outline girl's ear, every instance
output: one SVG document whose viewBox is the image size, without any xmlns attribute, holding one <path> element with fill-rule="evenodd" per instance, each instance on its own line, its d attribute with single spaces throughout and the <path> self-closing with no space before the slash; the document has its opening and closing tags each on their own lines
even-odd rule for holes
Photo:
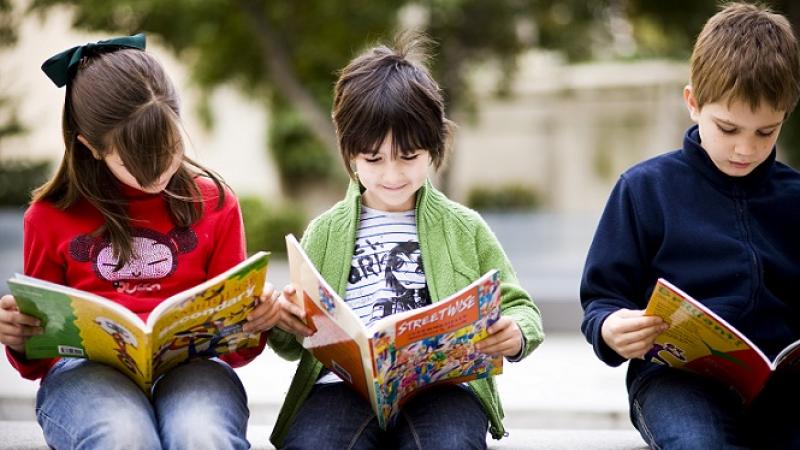
<svg viewBox="0 0 800 450">
<path fill-rule="evenodd" d="M 691 85 L 686 85 L 684 88 L 683 95 L 685 103 L 689 112 L 690 117 L 693 122 L 698 122 L 699 118 L 700 110 L 696 99 L 693 92 Z"/>
<path fill-rule="evenodd" d="M 96 160 L 101 160 L 102 156 L 98 150 L 92 146 L 84 136 L 80 134 L 78 134 L 77 139 L 85 146 L 90 150 L 93 156 Z"/>
</svg>

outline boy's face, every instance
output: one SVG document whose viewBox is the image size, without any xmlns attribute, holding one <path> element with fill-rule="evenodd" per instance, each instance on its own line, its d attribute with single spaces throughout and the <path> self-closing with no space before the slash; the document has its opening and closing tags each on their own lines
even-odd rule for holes
<svg viewBox="0 0 800 450">
<path fill-rule="evenodd" d="M 747 103 L 735 101 L 728 104 L 727 100 L 708 103 L 699 108 L 689 85 L 684 90 L 684 98 L 690 113 L 691 119 L 698 124 L 701 144 L 717 168 L 725 174 L 734 177 L 741 177 L 749 174 L 770 155 L 780 132 L 785 115 L 785 111 L 777 111 L 762 103 L 754 112 Z"/>
<path fill-rule="evenodd" d="M 392 155 L 392 137 L 388 135 L 376 154 L 360 154 L 352 160 L 359 180 L 366 190 L 363 195 L 363 204 L 367 207 L 383 211 L 407 211 L 414 208 L 416 191 L 426 182 L 430 160 L 430 153 L 425 150 L 418 150 L 411 154 L 399 153 L 395 159 Z"/>
</svg>

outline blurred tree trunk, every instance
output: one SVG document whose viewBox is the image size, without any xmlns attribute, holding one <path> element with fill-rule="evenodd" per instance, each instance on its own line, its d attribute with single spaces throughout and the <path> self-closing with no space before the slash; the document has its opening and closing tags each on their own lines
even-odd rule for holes
<svg viewBox="0 0 800 450">
<path fill-rule="evenodd" d="M 316 138 L 333 154 L 334 158 L 338 158 L 338 144 L 330 117 L 302 84 L 292 69 L 287 53 L 280 43 L 258 2 L 251 0 L 237 0 L 237 3 L 244 13 L 252 32 L 257 37 L 257 43 L 262 54 L 261 59 L 264 71 L 268 73 L 275 89 L 280 92 L 297 111 Z"/>
</svg>

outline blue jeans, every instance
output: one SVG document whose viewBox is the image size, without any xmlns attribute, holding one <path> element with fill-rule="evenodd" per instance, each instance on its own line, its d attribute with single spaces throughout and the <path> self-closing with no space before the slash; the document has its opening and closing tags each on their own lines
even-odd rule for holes
<svg viewBox="0 0 800 450">
<path fill-rule="evenodd" d="M 249 444 L 245 437 L 249 413 L 245 391 L 238 377 L 230 367 L 218 360 L 195 360 L 173 369 L 158 380 L 153 389 L 153 396 L 150 400 L 133 381 L 109 366 L 83 359 L 62 358 L 50 371 L 43 381 L 37 395 L 37 418 L 49 446 L 58 449 L 248 449 Z"/>
<path fill-rule="evenodd" d="M 797 423 L 797 406 L 800 401 L 800 379 L 797 375 L 783 374 L 771 380 L 750 408 L 745 408 L 737 394 L 721 384 L 684 371 L 672 370 L 662 370 L 646 381 L 632 400 L 632 417 L 635 425 L 651 448 L 659 450 L 688 449 L 800 449 L 800 427 Z"/>
<path fill-rule="evenodd" d="M 488 428 L 488 420 L 476 397 L 466 388 L 459 386 L 442 386 L 420 393 L 405 404 L 401 411 L 385 432 L 380 429 L 376 418 L 368 402 L 343 383 L 317 384 L 300 409 L 285 438 L 283 449 L 383 449 L 387 448 L 408 449 L 437 449 L 448 450 L 486 449 L 486 435 Z"/>
</svg>

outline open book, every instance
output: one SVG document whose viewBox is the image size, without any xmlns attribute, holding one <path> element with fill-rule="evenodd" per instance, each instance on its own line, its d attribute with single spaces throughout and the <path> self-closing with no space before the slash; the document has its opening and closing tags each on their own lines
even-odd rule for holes
<svg viewBox="0 0 800 450">
<path fill-rule="evenodd" d="M 257 334 L 245 334 L 240 330 L 264 288 L 270 253 L 258 252 L 243 262 L 211 279 L 165 300 L 152 311 L 146 324 L 134 313 L 122 305 L 94 294 L 38 279 L 17 274 L 8 284 L 21 312 L 39 318 L 45 332 L 41 335 L 30 337 L 26 343 L 26 357 L 32 359 L 66 356 L 87 358 L 116 367 L 136 382 L 145 392 L 149 392 L 153 380 L 176 365 L 193 357 L 211 357 L 258 345 L 261 337 Z"/>
<path fill-rule="evenodd" d="M 645 360 L 691 371 L 720 380 L 739 392 L 746 404 L 750 404 L 761 391 L 774 371 L 797 367 L 800 362 L 800 340 L 789 345 L 772 361 L 753 343 L 734 327 L 699 302 L 665 280 L 659 278 L 644 314 L 660 316 L 671 327 L 656 338 L 654 346 L 645 356 Z"/>
<path fill-rule="evenodd" d="M 476 351 L 474 344 L 487 336 L 487 328 L 500 317 L 500 282 L 497 270 L 490 271 L 459 292 L 428 306 L 388 316 L 371 324 L 368 329 L 340 296 L 329 285 L 318 272 L 293 236 L 286 237 L 292 283 L 298 288 L 298 295 L 306 314 L 306 324 L 316 332 L 310 337 L 302 339 L 302 344 L 321 362 L 345 381 L 371 403 L 381 427 L 385 428 L 406 401 L 420 390 L 439 383 L 457 383 L 502 373 L 503 356 L 495 357 Z"/>
</svg>

